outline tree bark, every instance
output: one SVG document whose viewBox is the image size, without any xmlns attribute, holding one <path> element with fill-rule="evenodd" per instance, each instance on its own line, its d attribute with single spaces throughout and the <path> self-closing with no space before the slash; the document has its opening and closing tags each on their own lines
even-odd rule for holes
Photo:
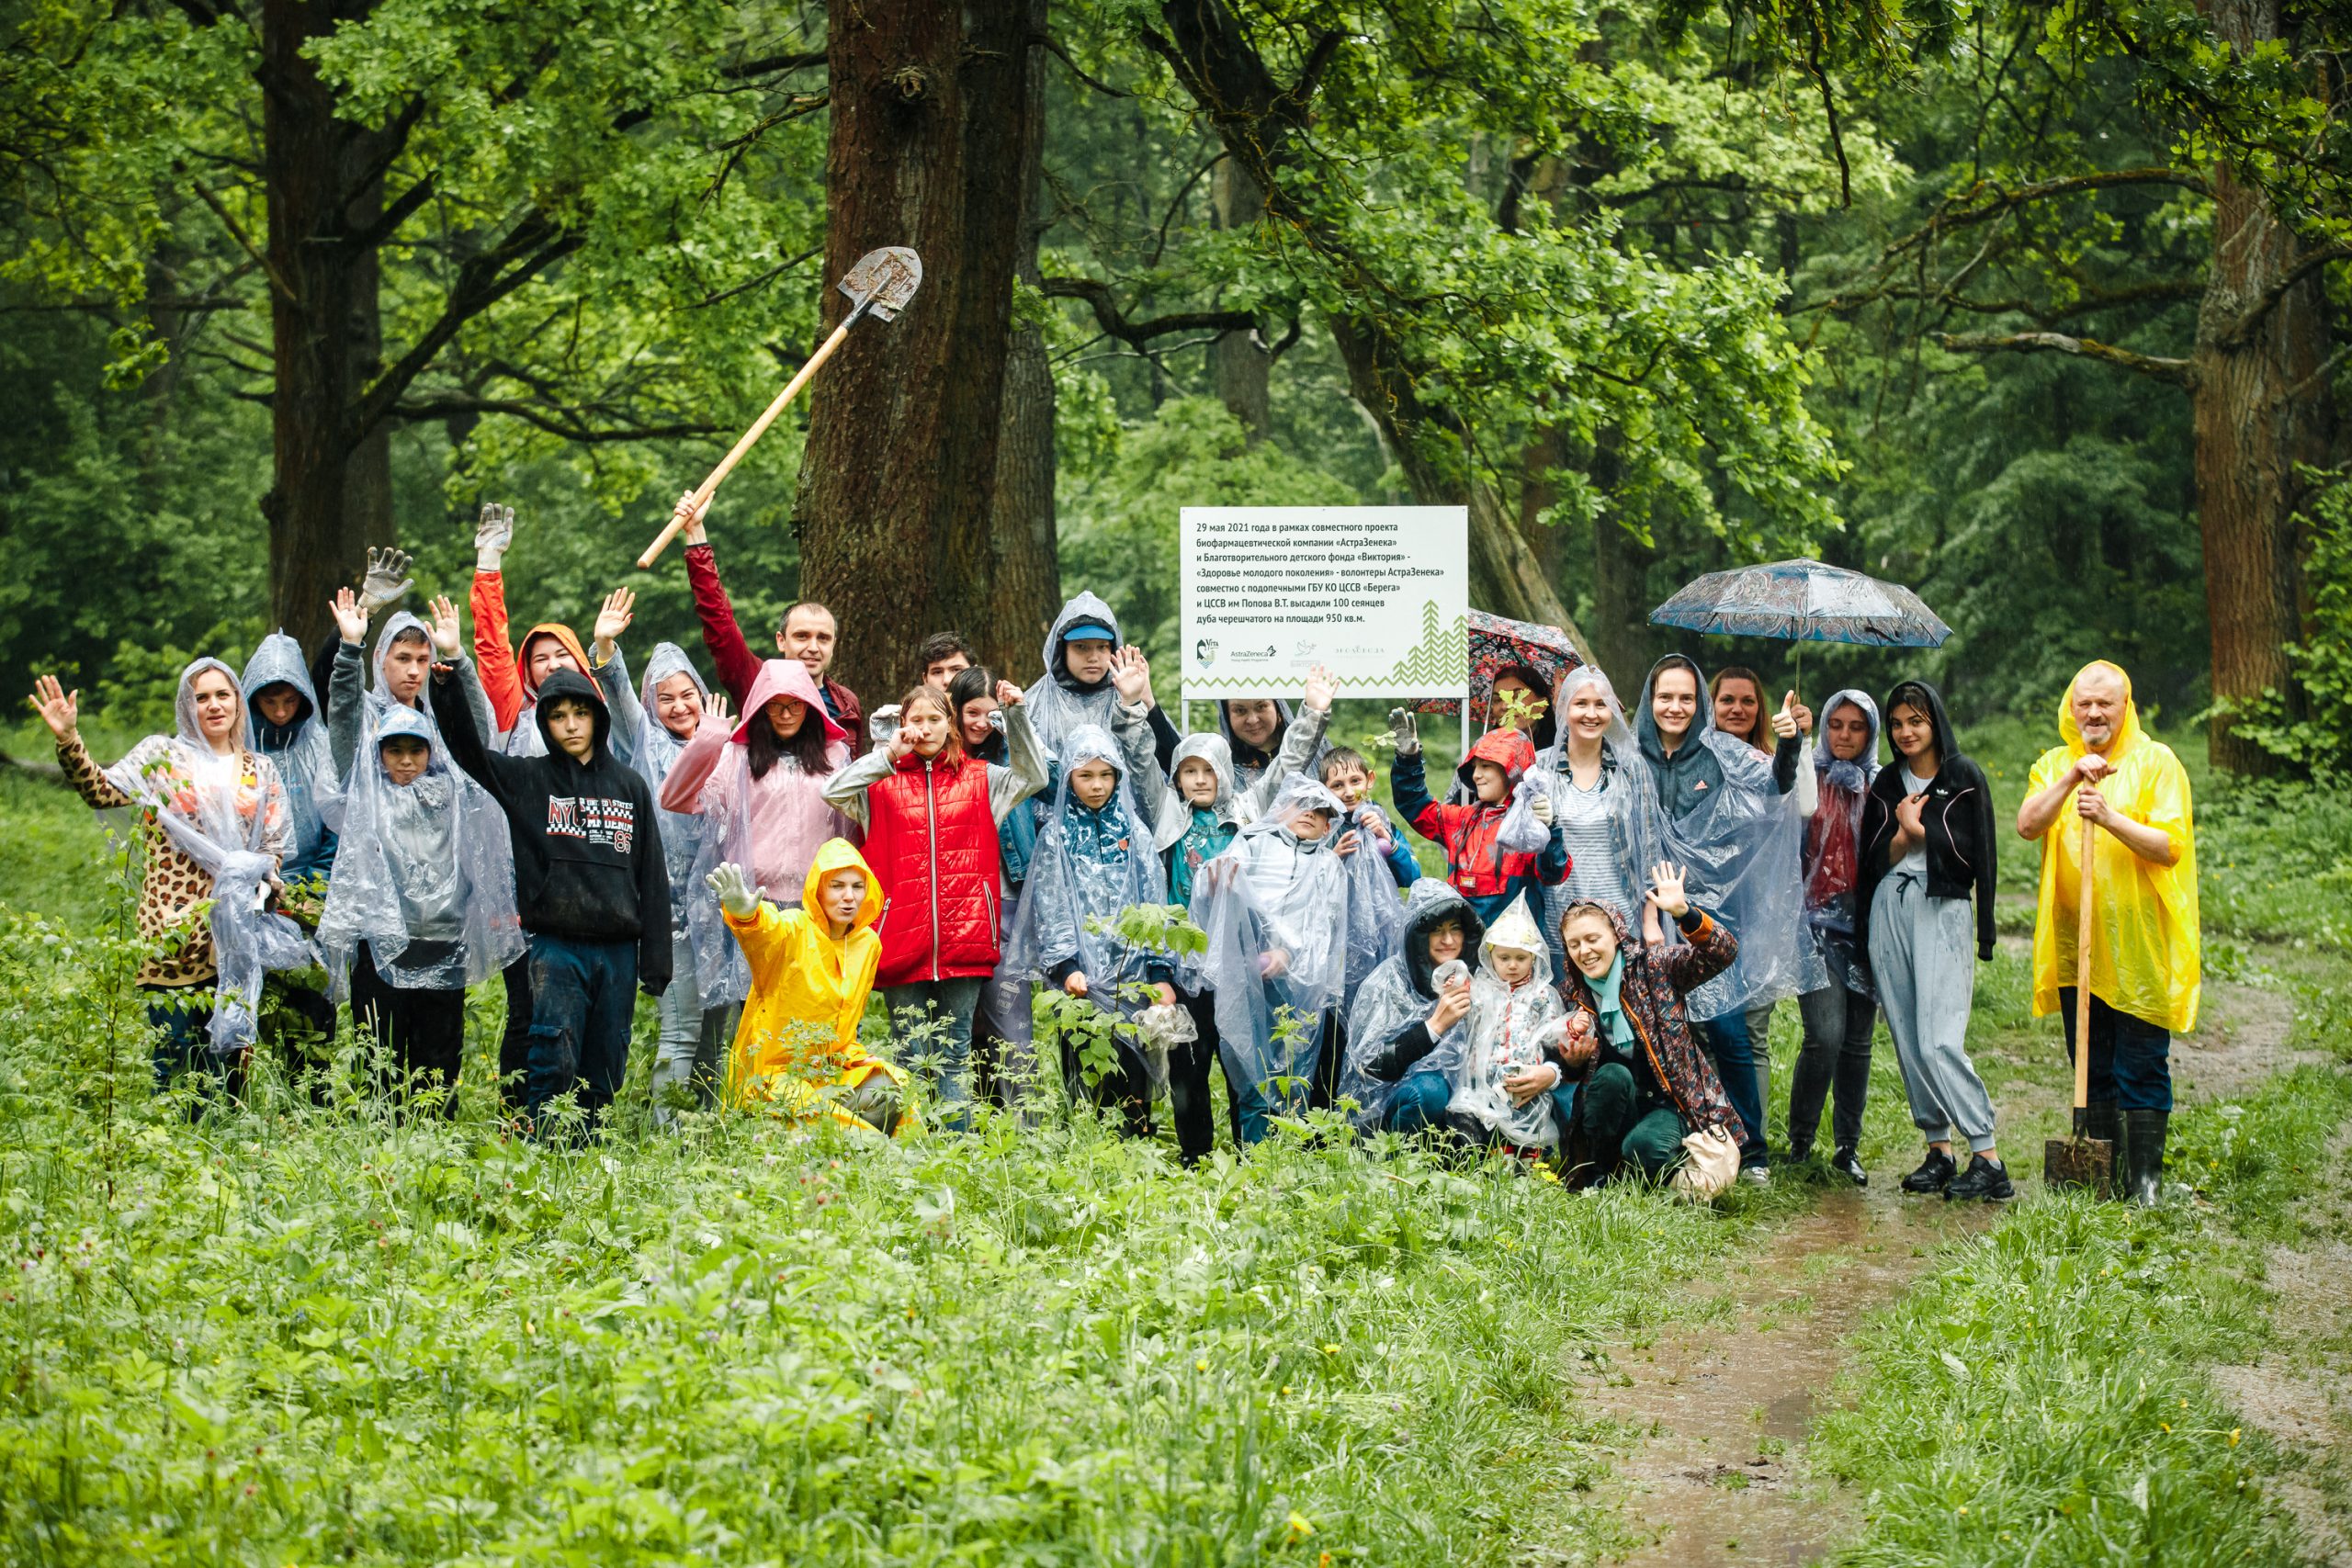
<svg viewBox="0 0 2352 1568">
<path fill-rule="evenodd" d="M 831 0 L 828 9 L 831 113 L 827 165 L 827 275 L 836 278 L 870 249 L 909 244 L 923 258 L 926 284 L 896 322 L 861 324 L 817 382 L 794 519 L 802 547 L 802 594 L 829 604 L 842 626 L 840 677 L 877 701 L 907 683 L 914 645 L 931 629 L 981 626 L 990 608 L 996 554 L 992 528 L 1014 271 L 1021 253 L 1021 175 L 1030 123 L 1026 0 L 978 0 L 966 8 L 914 0 Z M 848 302 L 829 289 L 824 328 L 836 324 Z"/>
<path fill-rule="evenodd" d="M 1224 332 L 1210 346 L 1212 380 L 1217 397 L 1242 424 L 1250 446 L 1262 442 L 1271 433 L 1270 389 L 1271 354 L 1256 330 Z M 1235 159 L 1227 156 L 1212 171 L 1212 204 L 1217 228 L 1226 231 L 1252 228 L 1265 214 L 1264 192 Z"/>
</svg>

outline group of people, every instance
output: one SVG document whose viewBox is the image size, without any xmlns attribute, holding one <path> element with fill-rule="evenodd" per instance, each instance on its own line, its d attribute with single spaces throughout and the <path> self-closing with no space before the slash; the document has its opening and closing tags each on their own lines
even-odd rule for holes
<svg viewBox="0 0 2352 1568">
<path fill-rule="evenodd" d="M 1429 778 L 1413 715 L 1392 711 L 1387 803 L 1376 803 L 1380 758 L 1328 739 L 1333 681 L 1313 671 L 1301 701 L 1226 700 L 1214 733 L 1180 734 L 1108 604 L 1081 592 L 1057 616 L 1025 689 L 984 668 L 959 635 L 927 639 L 907 691 L 872 714 L 830 671 L 841 628 L 823 604 L 794 604 L 763 659 L 741 629 L 689 496 L 684 558 L 713 681 L 675 644 L 657 644 L 633 683 L 620 645 L 634 609 L 626 590 L 605 600 L 585 642 L 560 623 L 510 635 L 502 568 L 514 514 L 488 506 L 478 533 L 470 654 L 451 601 L 404 613 L 405 558 L 387 551 L 333 605 L 336 635 L 311 658 L 276 634 L 237 671 L 204 658 L 180 676 L 176 726 L 101 770 L 79 739 L 75 696 L 45 676 L 34 696 L 69 780 L 93 806 L 141 807 L 145 850 L 138 912 L 160 1077 L 204 1066 L 234 1087 L 268 1013 L 331 1039 L 338 1002 L 381 1047 L 396 1089 L 454 1104 L 469 986 L 503 976 L 500 1086 L 532 1126 L 566 1094 L 594 1121 L 622 1085 L 638 993 L 658 998 L 657 1115 L 691 1096 L 899 1135 L 915 1125 L 914 1074 L 943 1127 L 967 1125 L 975 1092 L 1017 1107 L 1047 1018 L 1068 1089 L 1148 1137 L 1162 1093 L 1187 1165 L 1214 1147 L 1213 1067 L 1221 1066 L 1231 1135 L 1245 1147 L 1302 1107 L 1340 1107 L 1360 1126 L 1549 1160 L 1571 1180 L 1768 1178 L 1769 1018 L 1794 996 L 1804 1032 L 1788 1101 L 1786 1156 L 1807 1159 L 1831 1106 L 1831 1166 L 1856 1182 L 1874 1024 L 1884 1013 L 1926 1155 L 1905 1190 L 1996 1201 L 2011 1195 L 1989 1097 L 1965 1046 L 1975 964 L 1993 956 L 1996 832 L 1990 790 L 1927 682 L 1835 694 L 1815 718 L 1791 693 L 1774 710 L 1753 672 L 1660 660 L 1630 716 L 1600 669 L 1498 674 L 1489 728 L 1446 781 Z M 2194 840 L 2187 780 L 2172 753 L 2140 729 L 2124 673 L 2098 662 L 2075 676 L 2015 826 L 2042 848 L 2034 1006 L 2073 1018 L 2076 896 L 2087 845 L 2096 897 L 2089 973 L 2093 1133 L 2124 1141 L 2129 1180 L 2150 1198 L 2162 1171 L 2169 1034 L 2193 1026 L 2199 987 Z M 894 1022 L 888 1055 L 858 1032 L 876 987 Z M 1443 875 L 1423 876 L 1406 829 L 1443 857 Z M 317 964 L 330 978 L 324 997 L 288 978 Z"/>
</svg>

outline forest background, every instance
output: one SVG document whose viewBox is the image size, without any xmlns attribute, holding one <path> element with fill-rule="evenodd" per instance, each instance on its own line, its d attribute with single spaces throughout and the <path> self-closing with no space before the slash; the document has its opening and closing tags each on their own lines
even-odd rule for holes
<svg viewBox="0 0 2352 1568">
<path fill-rule="evenodd" d="M 696 639 L 676 556 L 640 574 L 635 552 L 842 311 L 831 281 L 872 245 L 913 243 L 928 281 L 900 322 L 864 330 L 718 495 L 711 532 L 741 616 L 758 625 L 806 592 L 840 609 L 852 684 L 895 692 L 922 632 L 957 624 L 1023 681 L 1063 591 L 1102 592 L 1155 656 L 1173 652 L 1181 505 L 1454 501 L 1472 507 L 1474 604 L 1571 627 L 1625 688 L 1668 646 L 1645 612 L 1700 570 L 1806 552 L 1913 585 L 1955 628 L 1943 649 L 1900 661 L 1939 676 L 1967 716 L 2042 715 L 2084 659 L 2119 659 L 2169 728 L 2211 713 L 2220 766 L 2304 770 L 2343 760 L 2351 565 L 2335 400 L 2346 262 L 2340 15 L 2270 0 L 2017 6 L 1862 1 L 1033 0 L 958 9 L 908 1 L 570 0 L 522 8 L 430 0 L 7 0 L 0 91 L 0 689 L 52 668 L 96 692 L 116 725 L 153 723 L 192 650 L 243 654 L 274 624 L 312 640 L 369 543 L 413 550 L 423 590 L 461 592 L 481 502 L 516 508 L 508 592 L 517 617 L 583 622 L 616 582 L 639 590 L 635 646 Z M 1893 659 L 1812 649 L 1805 685 L 1884 684 Z M 1703 656 L 1786 671 L 1785 647 L 1712 643 Z"/>
</svg>

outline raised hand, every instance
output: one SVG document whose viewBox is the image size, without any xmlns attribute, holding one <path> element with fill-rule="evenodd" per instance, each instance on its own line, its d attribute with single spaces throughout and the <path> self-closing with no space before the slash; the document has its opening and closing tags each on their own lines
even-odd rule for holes
<svg viewBox="0 0 2352 1568">
<path fill-rule="evenodd" d="M 59 742 L 69 742 L 74 738 L 78 728 L 78 689 L 68 693 L 53 674 L 37 677 L 35 691 L 28 699 L 29 705 L 38 713 Z"/>
<path fill-rule="evenodd" d="M 1306 707 L 1318 713 L 1328 713 L 1336 694 L 1337 682 L 1335 675 L 1329 666 L 1318 664 L 1309 668 L 1305 686 L 1304 704 Z"/>
<path fill-rule="evenodd" d="M 607 595 L 594 622 L 593 637 L 599 662 L 608 660 L 617 638 L 633 621 L 634 593 L 629 590 L 619 587 Z"/>
<path fill-rule="evenodd" d="M 720 863 L 707 878 L 707 883 L 717 896 L 723 910 L 739 919 L 750 919 L 758 910 L 762 890 L 752 885 L 742 866 L 732 862 Z"/>
<path fill-rule="evenodd" d="M 1128 705 L 1150 705 L 1152 692 L 1148 658 L 1140 649 L 1131 645 L 1120 649 L 1114 655 L 1111 672 L 1113 683 L 1122 700 Z"/>
<path fill-rule="evenodd" d="M 431 637 L 436 651 L 444 660 L 455 660 L 462 651 L 462 628 L 458 611 L 453 601 L 445 595 L 434 598 L 428 606 L 431 613 Z"/>
<path fill-rule="evenodd" d="M 1797 716 L 1796 694 L 1792 690 L 1786 694 L 1782 706 L 1771 716 L 1770 724 L 1776 737 L 1784 739 L 1797 735 L 1800 728 Z"/>
<path fill-rule="evenodd" d="M 724 691 L 713 690 L 704 704 L 704 720 L 706 724 L 715 722 L 725 726 L 729 720 L 729 711 L 728 698 Z"/>
<path fill-rule="evenodd" d="M 331 610 L 343 642 L 355 647 L 364 644 L 371 617 L 370 614 L 357 600 L 350 588 L 338 589 L 331 604 Z"/>
<path fill-rule="evenodd" d="M 1390 709 L 1388 716 L 1396 753 L 1400 758 L 1419 755 L 1420 749 L 1414 715 L 1400 706 Z"/>
<path fill-rule="evenodd" d="M 514 513 L 512 508 L 494 503 L 485 503 L 481 509 L 476 535 L 477 570 L 495 573 L 500 570 L 503 555 L 511 546 L 514 529 Z"/>
<path fill-rule="evenodd" d="M 994 695 L 1001 708 L 1016 708 L 1023 705 L 1025 699 L 1023 689 L 1010 682 L 999 680 Z"/>
<path fill-rule="evenodd" d="M 1548 827 L 1554 822 L 1555 812 L 1552 800 L 1548 793 L 1539 788 L 1532 788 L 1530 794 L 1530 807 L 1532 813 L 1539 822 Z"/>
<path fill-rule="evenodd" d="M 1668 917 L 1678 919 L 1689 911 L 1690 906 L 1686 893 L 1687 869 L 1662 860 L 1652 868 L 1652 886 L 1646 895 L 1646 901 Z"/>
<path fill-rule="evenodd" d="M 359 602 L 371 619 L 383 609 L 401 599 L 414 583 L 409 574 L 413 558 L 407 553 L 397 548 L 384 547 L 368 549 L 366 569 L 359 593 Z"/>
<path fill-rule="evenodd" d="M 708 501 L 696 502 L 695 491 L 689 491 L 683 494 L 673 509 L 673 520 L 683 520 L 683 538 L 688 547 L 707 543 L 705 525 Z"/>
</svg>

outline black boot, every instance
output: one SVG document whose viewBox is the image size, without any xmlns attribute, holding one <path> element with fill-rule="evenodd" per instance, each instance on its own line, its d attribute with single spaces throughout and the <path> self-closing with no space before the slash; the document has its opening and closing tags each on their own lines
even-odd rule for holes
<svg viewBox="0 0 2352 1568">
<path fill-rule="evenodd" d="M 2107 1188 L 2097 1196 L 2118 1200 L 2123 1196 L 2123 1174 L 2126 1168 L 2126 1157 L 2118 1106 L 2115 1101 L 2091 1101 L 2086 1110 L 2086 1134 L 2090 1140 L 2106 1142 L 2110 1145 L 2112 1176 Z"/>
<path fill-rule="evenodd" d="M 2155 1207 L 2161 1200 L 2162 1179 L 2169 1112 L 2159 1111 L 2132 1110 L 2125 1113 L 2128 1187 L 2131 1198 L 2143 1207 Z"/>
<path fill-rule="evenodd" d="M 1847 1178 L 1857 1187 L 1867 1187 L 1869 1179 L 1867 1171 L 1859 1160 L 1856 1150 L 1849 1146 L 1840 1146 L 1834 1152 L 1830 1164 L 1832 1169 Z"/>
<path fill-rule="evenodd" d="M 1973 1155 L 1966 1172 L 1945 1187 L 1943 1195 L 1947 1201 L 2006 1201 L 2014 1197 L 2014 1186 L 2004 1166 L 1980 1153 Z"/>
<path fill-rule="evenodd" d="M 1916 1194 L 1928 1194 L 1941 1191 L 1952 1179 L 1955 1173 L 1955 1163 L 1951 1155 L 1930 1147 L 1921 1166 L 1904 1179 L 1901 1185 L 1905 1191 Z"/>
</svg>

